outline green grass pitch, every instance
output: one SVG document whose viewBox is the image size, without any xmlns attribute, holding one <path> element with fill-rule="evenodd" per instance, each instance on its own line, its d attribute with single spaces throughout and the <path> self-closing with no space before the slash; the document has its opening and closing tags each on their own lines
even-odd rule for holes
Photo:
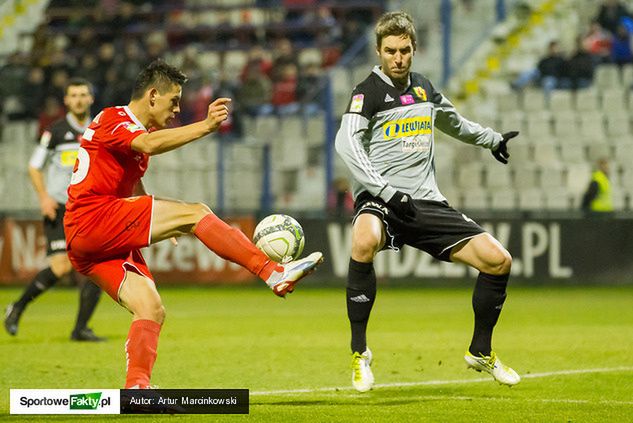
<svg viewBox="0 0 633 423">
<path fill-rule="evenodd" d="M 174 416 L 175 421 L 232 420 L 260 422 L 385 422 L 633 422 L 633 287 L 511 287 L 493 344 L 500 357 L 523 376 L 523 382 L 512 388 L 498 385 L 487 375 L 467 370 L 462 357 L 470 339 L 472 323 L 469 288 L 419 289 L 380 288 L 369 328 L 369 343 L 374 353 L 375 390 L 363 395 L 351 390 L 348 331 L 343 288 L 301 287 L 285 301 L 277 298 L 264 287 L 159 288 L 167 310 L 152 382 L 163 388 L 247 388 L 251 391 L 249 416 Z M 24 314 L 17 338 L 0 333 L 0 421 L 35 421 L 33 416 L 8 416 L 9 388 L 119 388 L 123 385 L 125 360 L 123 346 L 130 322 L 129 314 L 104 295 L 91 324 L 97 334 L 110 338 L 103 344 L 72 343 L 68 340 L 77 307 L 77 290 L 56 289 L 37 299 Z M 153 422 L 170 416 L 75 416 L 73 420 Z M 0 303 L 4 305 L 17 297 L 19 289 L 0 289 Z M 36 417 L 38 421 L 68 421 L 66 416 Z"/>
</svg>

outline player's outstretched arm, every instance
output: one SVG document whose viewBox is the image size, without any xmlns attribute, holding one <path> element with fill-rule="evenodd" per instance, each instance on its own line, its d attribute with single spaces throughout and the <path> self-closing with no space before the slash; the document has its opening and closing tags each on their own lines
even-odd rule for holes
<svg viewBox="0 0 633 423">
<path fill-rule="evenodd" d="M 226 98 L 219 98 L 209 105 L 207 118 L 201 121 L 188 125 L 176 128 L 165 129 L 139 135 L 132 142 L 132 149 L 136 151 L 152 155 L 160 154 L 175 149 L 191 142 L 217 130 L 222 122 L 228 118 L 228 105 L 232 99 Z"/>
</svg>

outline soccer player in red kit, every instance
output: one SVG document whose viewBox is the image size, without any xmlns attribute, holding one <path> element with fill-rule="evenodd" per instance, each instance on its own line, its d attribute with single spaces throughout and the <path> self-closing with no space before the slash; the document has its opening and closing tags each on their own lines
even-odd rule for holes
<svg viewBox="0 0 633 423">
<path fill-rule="evenodd" d="M 206 205 L 157 198 L 146 194 L 141 179 L 147 168 L 150 156 L 173 150 L 216 130 L 228 116 L 228 98 L 219 98 L 209 105 L 207 119 L 185 126 L 163 130 L 179 111 L 182 86 L 187 77 L 177 69 L 158 59 L 138 74 L 130 102 L 127 106 L 106 108 L 98 114 L 83 135 L 69 190 L 69 198 L 64 222 L 69 258 L 77 270 L 90 277 L 110 296 L 133 314 L 133 320 L 125 345 L 127 361 L 126 388 L 148 388 L 156 355 L 158 339 L 165 312 L 151 273 L 139 250 L 153 243 L 191 233 L 219 256 L 241 265 L 265 281 L 275 294 L 282 297 L 293 291 L 296 283 L 323 261 L 323 254 L 316 252 L 303 259 L 281 265 L 271 261 L 241 232 L 222 221 Z"/>
</svg>

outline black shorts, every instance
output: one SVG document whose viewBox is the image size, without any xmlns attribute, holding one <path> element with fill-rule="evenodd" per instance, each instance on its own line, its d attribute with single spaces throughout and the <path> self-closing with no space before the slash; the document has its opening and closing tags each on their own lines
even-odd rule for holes
<svg viewBox="0 0 633 423">
<path fill-rule="evenodd" d="M 413 200 L 417 210 L 415 219 L 410 222 L 401 220 L 387 205 L 383 200 L 372 196 L 366 192 L 362 192 L 356 200 L 354 222 L 360 214 L 367 213 L 377 216 L 383 221 L 387 238 L 383 249 L 399 250 L 403 245 L 408 245 L 426 252 L 439 260 L 451 262 L 450 255 L 452 248 L 464 241 L 485 232 L 483 228 L 462 213 L 451 207 L 445 202 L 422 200 Z"/>
<path fill-rule="evenodd" d="M 44 233 L 47 239 L 47 256 L 49 256 L 60 253 L 66 253 L 66 241 L 63 222 L 66 209 L 64 204 L 59 204 L 55 219 L 52 220 L 45 216 L 43 223 Z"/>
</svg>

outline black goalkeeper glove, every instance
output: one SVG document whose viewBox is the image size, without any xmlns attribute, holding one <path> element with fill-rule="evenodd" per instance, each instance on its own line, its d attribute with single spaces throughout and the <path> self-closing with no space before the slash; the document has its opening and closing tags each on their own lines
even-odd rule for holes
<svg viewBox="0 0 633 423">
<path fill-rule="evenodd" d="M 510 155 L 507 148 L 507 144 L 509 140 L 517 136 L 520 133 L 517 131 L 513 131 L 502 134 L 502 140 L 496 150 L 492 151 L 492 155 L 496 158 L 495 159 L 504 164 L 507 164 L 509 159 Z"/>
<path fill-rule="evenodd" d="M 411 196 L 407 194 L 400 191 L 396 191 L 395 193 L 387 203 L 389 207 L 396 215 L 402 219 L 407 221 L 411 221 L 415 219 L 416 213 L 415 206 L 411 197 Z"/>
</svg>

